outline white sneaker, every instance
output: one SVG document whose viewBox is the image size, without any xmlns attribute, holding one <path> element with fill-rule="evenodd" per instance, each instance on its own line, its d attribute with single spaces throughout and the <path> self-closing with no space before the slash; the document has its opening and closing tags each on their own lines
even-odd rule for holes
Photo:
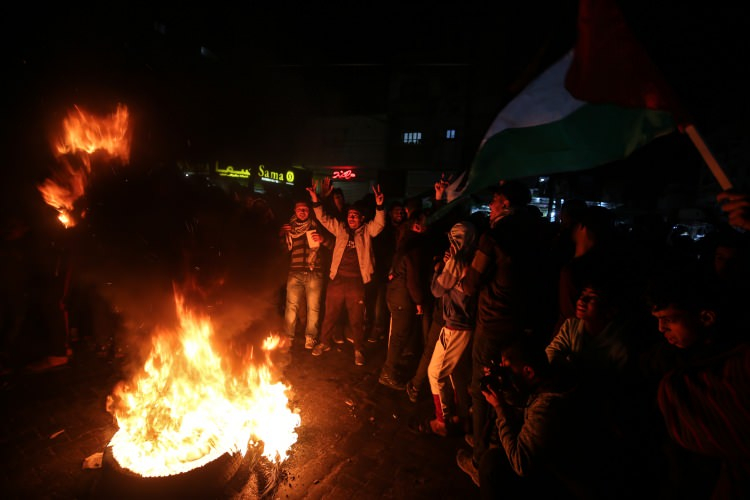
<svg viewBox="0 0 750 500">
<path fill-rule="evenodd" d="M 355 350 L 355 365 L 359 366 L 363 366 L 365 363 L 365 359 L 364 355 L 361 351 L 357 350 Z"/>
<path fill-rule="evenodd" d="M 327 352 L 332 348 L 326 344 L 322 343 L 315 345 L 312 351 L 312 355 L 315 356 L 320 356 L 323 352 Z"/>
<path fill-rule="evenodd" d="M 306 337 L 305 345 L 305 349 L 312 349 L 314 348 L 316 343 L 316 339 L 308 336 L 309 337 Z"/>
</svg>

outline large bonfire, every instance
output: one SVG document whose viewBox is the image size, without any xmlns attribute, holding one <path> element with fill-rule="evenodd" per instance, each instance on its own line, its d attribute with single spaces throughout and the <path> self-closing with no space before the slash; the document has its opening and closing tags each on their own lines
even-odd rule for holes
<svg viewBox="0 0 750 500">
<path fill-rule="evenodd" d="M 151 354 L 141 372 L 132 382 L 121 382 L 108 399 L 107 410 L 116 417 L 119 429 L 110 442 L 114 456 L 120 465 L 143 476 L 162 476 L 185 472 L 210 462 L 225 453 L 245 453 L 250 445 L 263 443 L 263 456 L 274 462 L 283 461 L 297 438 L 295 430 L 300 423 L 299 415 L 289 409 L 286 386 L 272 378 L 270 351 L 278 347 L 279 337 L 270 335 L 264 343 L 265 361 L 257 366 L 251 362 L 239 374 L 233 375 L 233 370 L 211 345 L 213 330 L 209 318 L 197 316 L 185 308 L 183 299 L 176 293 L 176 304 L 180 323 L 179 332 L 162 331 L 154 335 Z"/>
<path fill-rule="evenodd" d="M 271 334 L 263 342 L 260 355 L 251 351 L 239 360 L 223 354 L 211 318 L 190 308 L 181 290 L 174 286 L 174 300 L 179 326 L 171 329 L 160 327 L 151 334 L 151 349 L 145 362 L 130 381 L 119 382 L 107 400 L 107 410 L 115 417 L 118 429 L 109 444 L 119 466 L 143 477 L 159 477 L 180 474 L 205 465 L 225 454 L 245 454 L 252 448 L 258 450 L 270 461 L 277 464 L 284 461 L 297 438 L 296 429 L 300 424 L 300 415 L 290 408 L 288 396 L 290 388 L 276 379 L 271 353 L 279 347 L 279 337 Z M 127 107 L 120 105 L 111 116 L 98 117 L 76 107 L 63 122 L 63 132 L 54 142 L 54 149 L 60 168 L 38 188 L 46 203 L 58 211 L 61 224 L 71 228 L 82 215 L 75 212 L 76 202 L 85 193 L 95 163 L 117 161 L 126 165 L 129 161 L 131 132 L 129 128 Z"/>
</svg>

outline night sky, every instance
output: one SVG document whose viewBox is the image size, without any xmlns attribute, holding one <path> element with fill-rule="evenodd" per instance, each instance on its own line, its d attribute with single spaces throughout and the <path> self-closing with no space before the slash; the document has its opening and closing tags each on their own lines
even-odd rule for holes
<svg viewBox="0 0 750 500">
<path fill-rule="evenodd" d="M 382 112 L 390 71 L 416 64 L 467 64 L 470 76 L 497 94 L 497 110 L 534 75 L 568 49 L 575 37 L 576 0 L 519 2 L 464 1 L 460 2 L 379 2 L 366 7 L 343 2 L 302 2 L 245 3 L 229 7 L 220 2 L 184 7 L 101 5 L 93 9 L 64 4 L 39 9 L 33 4 L 3 8 L 2 32 L 5 61 L 3 139 L 8 158 L 29 163 L 3 172 L 31 169 L 45 163 L 50 131 L 75 103 L 102 114 L 111 112 L 116 102 L 127 102 L 138 125 L 134 153 L 149 156 L 148 161 L 168 161 L 183 157 L 211 158 L 229 150 L 262 157 L 271 146 L 282 147 L 298 125 L 311 115 Z M 631 26 L 719 154 L 732 151 L 730 161 L 737 161 L 735 151 L 748 133 L 745 64 L 748 47 L 747 18 L 732 2 L 651 2 L 639 0 L 620 3 Z"/>
<path fill-rule="evenodd" d="M 134 122 L 133 167 L 146 170 L 140 178 L 123 169 L 107 171 L 89 191 L 90 215 L 80 232 L 83 267 L 78 276 L 109 295 L 136 325 L 149 321 L 155 303 L 170 307 L 172 270 L 188 261 L 207 285 L 227 275 L 235 279 L 224 290 L 223 314 L 236 329 L 268 316 L 282 274 L 273 242 L 258 245 L 259 237 L 276 234 L 257 219 L 238 228 L 221 201 L 185 197 L 168 173 L 158 169 L 183 158 L 215 159 L 224 151 L 239 151 L 250 157 L 262 157 L 294 134 L 294 127 L 313 115 L 383 112 L 390 72 L 418 64 L 466 64 L 474 85 L 497 97 L 497 109 L 488 111 L 488 121 L 527 81 L 569 49 L 575 37 L 576 1 L 448 2 L 435 9 L 433 2 L 380 2 L 366 9 L 352 4 L 274 2 L 272 7 L 256 4 L 225 8 L 215 2 L 182 9 L 113 4 L 87 11 L 64 3 L 50 8 L 31 4 L 3 8 L 2 151 L 2 208 L 4 215 L 24 204 L 48 210 L 41 219 L 56 222 L 35 188 L 56 166 L 50 151 L 50 137 L 74 104 L 98 114 L 111 114 L 119 101 L 128 105 Z M 748 160 L 747 49 L 747 18 L 737 8 L 722 7 L 717 2 L 671 7 L 640 1 L 627 3 L 626 18 L 687 107 L 696 115 L 698 125 L 719 158 L 740 167 Z M 696 152 L 677 137 L 659 158 L 644 152 L 642 163 L 650 170 L 644 179 L 628 167 L 609 170 L 619 183 L 631 182 L 638 195 L 657 185 L 654 177 L 682 176 L 687 164 L 696 162 Z M 186 239 L 194 243 L 189 259 L 178 244 Z M 163 302 L 151 297 L 152 292 L 165 293 Z M 255 284 L 255 293 L 247 294 L 247 283 Z"/>
</svg>

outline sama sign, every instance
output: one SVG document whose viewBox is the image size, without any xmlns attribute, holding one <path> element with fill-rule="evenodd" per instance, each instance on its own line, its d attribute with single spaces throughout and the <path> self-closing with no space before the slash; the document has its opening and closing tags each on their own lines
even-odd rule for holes
<svg viewBox="0 0 750 500">
<path fill-rule="evenodd" d="M 280 170 L 268 168 L 264 165 L 259 165 L 257 172 L 257 179 L 264 182 L 283 183 L 289 185 L 294 185 L 295 179 L 295 173 L 292 169 Z"/>
<path fill-rule="evenodd" d="M 216 175 L 223 177 L 280 184 L 284 184 L 289 186 L 293 186 L 304 178 L 309 176 L 304 175 L 305 171 L 299 167 L 283 168 L 270 168 L 263 164 L 253 167 L 240 168 L 232 165 L 221 165 L 217 161 L 214 171 Z"/>
</svg>

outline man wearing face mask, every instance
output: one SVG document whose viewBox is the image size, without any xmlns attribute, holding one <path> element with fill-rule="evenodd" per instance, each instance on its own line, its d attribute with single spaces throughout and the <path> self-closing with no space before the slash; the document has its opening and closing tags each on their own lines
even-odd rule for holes
<svg viewBox="0 0 750 500">
<path fill-rule="evenodd" d="M 496 417 L 496 426 L 500 445 L 484 453 L 478 471 L 481 498 L 538 498 L 542 495 L 552 495 L 556 498 L 618 498 L 623 487 L 617 473 L 617 449 L 597 421 L 596 413 L 587 410 L 586 402 L 578 396 L 575 379 L 568 378 L 549 364 L 542 344 L 528 335 L 522 338 L 503 349 L 500 366 L 488 371 L 482 382 L 482 393 L 489 405 L 493 407 Z M 459 450 L 459 464 L 471 462 L 471 452 Z"/>
</svg>

